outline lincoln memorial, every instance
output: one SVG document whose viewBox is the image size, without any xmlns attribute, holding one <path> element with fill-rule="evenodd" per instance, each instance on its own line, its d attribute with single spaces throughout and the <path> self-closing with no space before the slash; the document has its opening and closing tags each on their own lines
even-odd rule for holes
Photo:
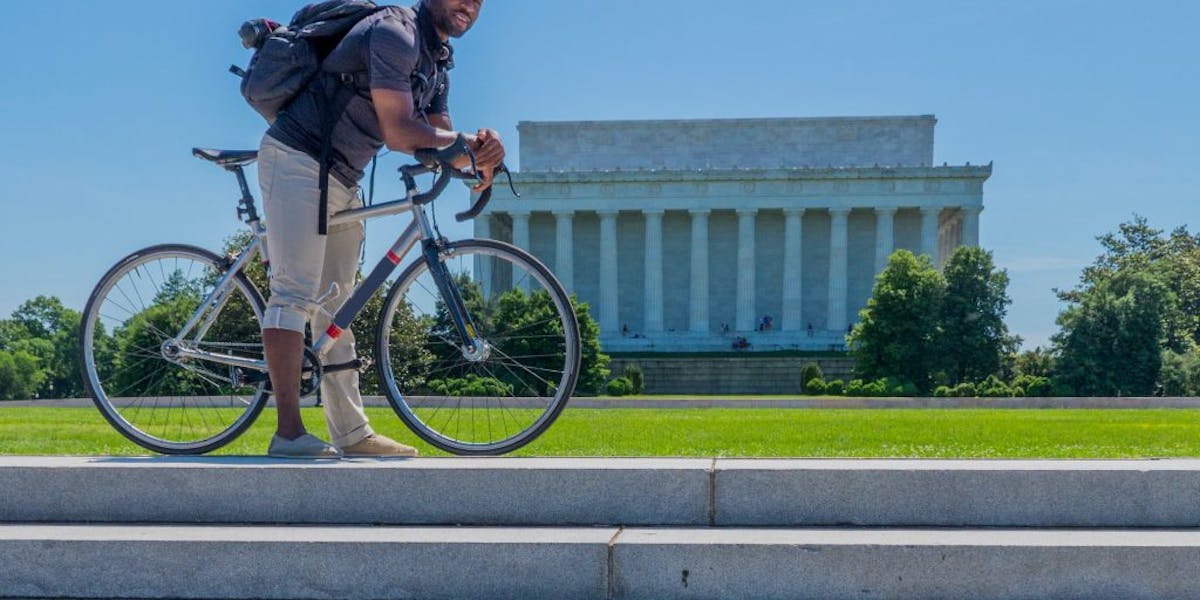
<svg viewBox="0 0 1200 600">
<path fill-rule="evenodd" d="M 935 116 L 887 117 L 632 121 L 523 122 L 518 125 L 520 169 L 514 176 L 520 199 L 498 183 L 494 200 L 475 224 L 475 236 L 509 241 L 532 252 L 556 273 L 567 289 L 588 303 L 600 326 L 605 351 L 726 351 L 737 338 L 745 337 L 752 350 L 841 349 L 847 331 L 870 296 L 874 278 L 896 248 L 927 254 L 940 266 L 958 245 L 978 245 L 983 189 L 992 167 L 933 165 Z M 505 287 L 502 274 L 489 274 L 491 285 Z"/>
</svg>

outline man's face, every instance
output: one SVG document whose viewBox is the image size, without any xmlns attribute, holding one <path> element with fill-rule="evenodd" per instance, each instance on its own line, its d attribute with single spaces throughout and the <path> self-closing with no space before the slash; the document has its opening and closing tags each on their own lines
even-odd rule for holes
<svg viewBox="0 0 1200 600">
<path fill-rule="evenodd" d="M 451 37 L 458 38 L 465 34 L 473 25 L 477 19 L 484 0 L 426 0 L 430 13 L 434 20 L 434 25 L 441 34 Z"/>
</svg>

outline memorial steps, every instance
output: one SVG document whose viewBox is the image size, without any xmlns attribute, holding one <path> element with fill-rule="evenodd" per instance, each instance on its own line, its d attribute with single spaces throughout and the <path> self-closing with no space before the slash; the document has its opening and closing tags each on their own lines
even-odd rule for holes
<svg viewBox="0 0 1200 600">
<path fill-rule="evenodd" d="M 1200 460 L 1078 461 L 636 459 L 439 459 L 308 462 L 246 457 L 156 458 L 0 458 L 0 598 L 655 598 L 1189 598 L 1200 588 Z"/>
</svg>

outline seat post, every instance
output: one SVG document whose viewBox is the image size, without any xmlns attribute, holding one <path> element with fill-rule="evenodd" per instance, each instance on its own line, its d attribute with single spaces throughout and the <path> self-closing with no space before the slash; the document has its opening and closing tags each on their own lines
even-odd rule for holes
<svg viewBox="0 0 1200 600">
<path fill-rule="evenodd" d="M 252 223 L 260 220 L 254 203 L 254 199 L 251 194 L 241 165 L 226 166 L 227 170 L 231 171 L 236 175 L 242 196 L 239 202 L 238 214 L 239 218 L 244 217 L 247 223 Z"/>
</svg>

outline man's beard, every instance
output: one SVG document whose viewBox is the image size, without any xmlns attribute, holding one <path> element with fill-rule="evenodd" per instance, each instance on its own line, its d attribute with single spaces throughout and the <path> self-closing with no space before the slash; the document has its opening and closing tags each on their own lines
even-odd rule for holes
<svg viewBox="0 0 1200 600">
<path fill-rule="evenodd" d="M 440 32 L 452 38 L 458 38 L 465 34 L 472 24 L 469 24 L 466 29 L 459 31 L 457 24 L 450 11 L 444 7 L 435 8 L 431 6 L 430 11 L 435 27 Z M 435 2 L 430 4 L 437 4 Z"/>
</svg>

